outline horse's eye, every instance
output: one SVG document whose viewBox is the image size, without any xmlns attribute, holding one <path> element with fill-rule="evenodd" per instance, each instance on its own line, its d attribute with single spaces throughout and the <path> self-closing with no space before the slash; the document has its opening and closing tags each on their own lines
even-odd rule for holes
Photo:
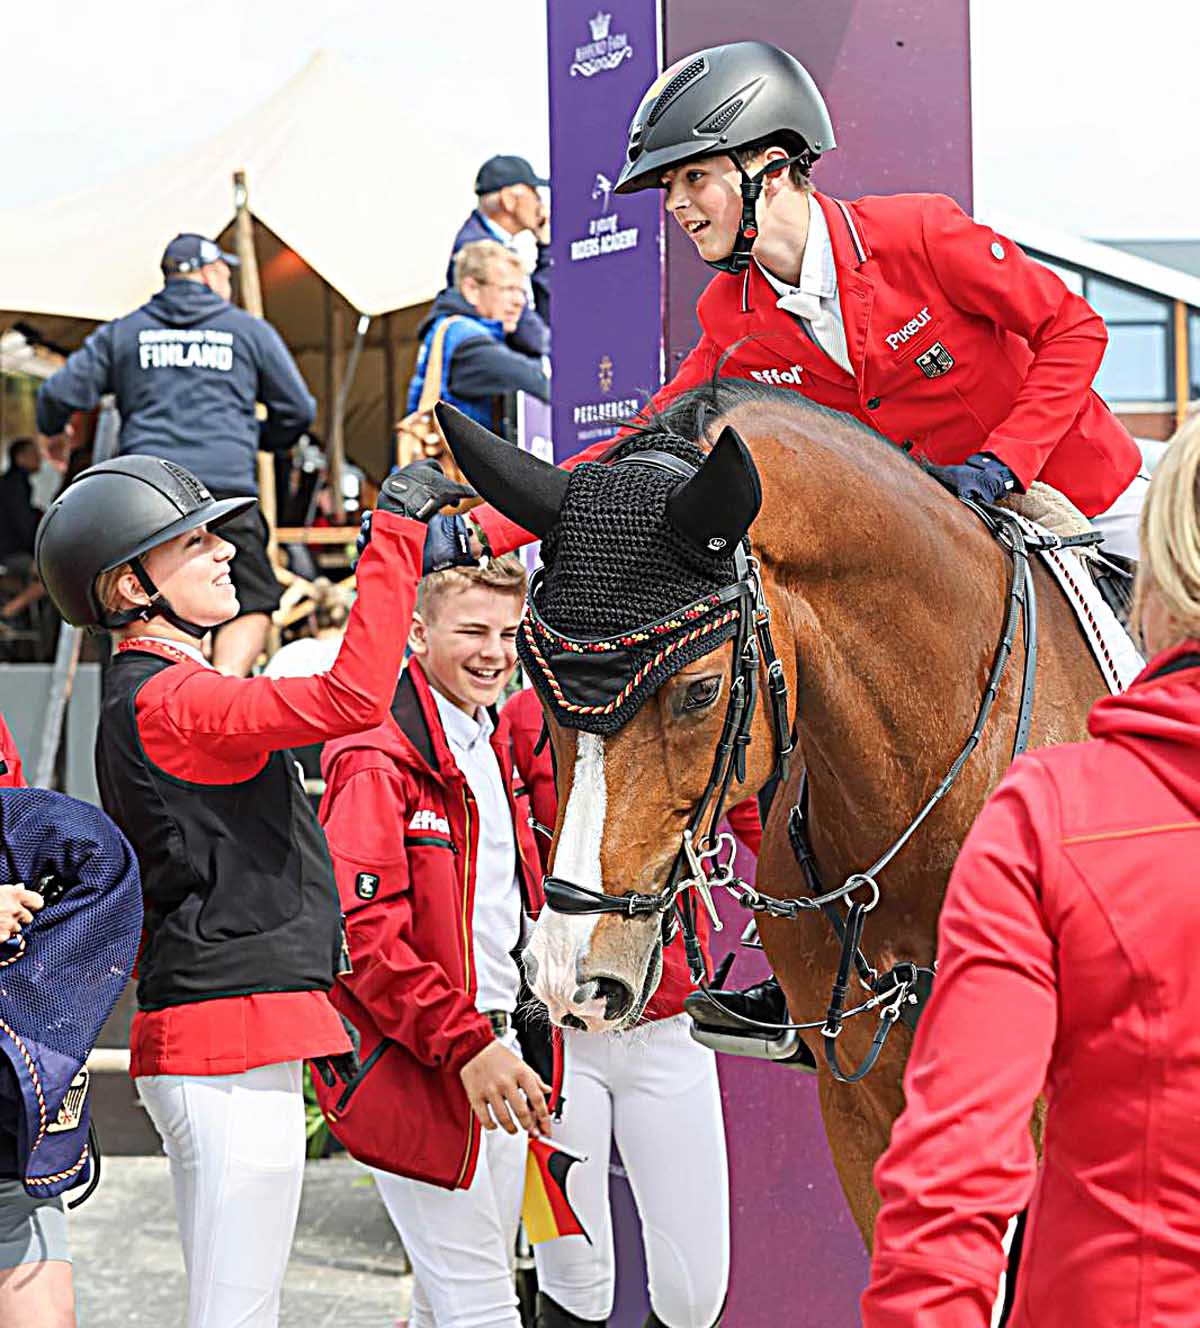
<svg viewBox="0 0 1200 1328">
<path fill-rule="evenodd" d="M 696 710 L 701 709 L 713 703 L 716 699 L 720 691 L 720 677 L 712 677 L 697 680 L 691 683 L 687 689 L 683 710 Z"/>
</svg>

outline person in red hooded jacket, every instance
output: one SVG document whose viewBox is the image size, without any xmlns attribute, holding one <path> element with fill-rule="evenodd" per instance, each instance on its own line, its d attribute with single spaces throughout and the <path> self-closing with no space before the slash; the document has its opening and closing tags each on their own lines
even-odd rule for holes
<svg viewBox="0 0 1200 1328">
<path fill-rule="evenodd" d="M 525 573 L 518 559 L 498 559 L 481 568 L 457 565 L 422 580 L 415 615 L 405 613 L 391 624 L 398 640 L 408 634 L 412 653 L 397 683 L 389 714 L 377 728 L 329 743 L 322 760 L 328 786 L 320 811 L 346 917 L 351 967 L 339 977 L 331 1000 L 359 1033 L 361 1068 L 348 1082 L 319 1063 L 316 1090 L 333 1129 L 351 1153 L 374 1168 L 377 1185 L 415 1270 L 410 1328 L 469 1323 L 492 1328 L 521 1328 L 510 1266 L 522 1207 L 528 1133 L 548 1134 L 555 1075 L 550 1048 L 530 1041 L 536 1030 L 518 1022 L 522 982 L 517 957 L 528 918 L 541 907 L 541 875 L 524 790 L 514 773 L 507 723 L 493 709 L 516 664 L 515 635 L 524 608 Z"/>
<path fill-rule="evenodd" d="M 1154 474 L 1144 509 L 1136 616 L 1150 663 L 1125 693 L 1102 699 L 1089 716 L 1090 742 L 1043 749 L 1019 758 L 981 812 L 956 861 L 939 924 L 937 978 L 904 1075 L 906 1108 L 874 1173 L 880 1197 L 871 1280 L 862 1302 L 864 1328 L 987 1328 L 1004 1260 L 1001 1242 L 1009 1219 L 1030 1205 L 1009 1328 L 1190 1328 L 1198 1322 L 1197 1274 L 1200 1269 L 1200 986 L 1196 960 L 1200 943 L 1200 418 L 1180 432 Z M 1048 1105 L 1040 1171 L 1029 1124 L 1039 1094 Z"/>
<path fill-rule="evenodd" d="M 690 1039 L 683 1001 L 694 988 L 681 935 L 664 948 L 662 978 L 635 1031 L 621 1036 L 563 1030 L 563 1110 L 554 1138 L 590 1158 L 607 1159 L 615 1137 L 642 1218 L 652 1315 L 649 1325 L 671 1324 L 674 1328 L 707 1328 L 718 1321 L 726 1295 L 729 1269 L 729 1200 L 723 1115 L 714 1052 Z M 615 1270 L 607 1167 L 587 1166 L 572 1177 L 572 1196 L 589 1241 L 570 1235 L 535 1246 L 539 1285 L 537 1328 L 599 1328 L 608 1321 L 614 1301 Z M 509 700 L 503 713 L 511 728 L 516 762 L 530 796 L 543 866 L 548 871 L 550 831 L 557 821 L 557 801 L 550 743 L 540 743 L 544 715 L 536 692 L 527 688 Z M 758 805 L 752 798 L 732 808 L 727 819 L 742 843 L 757 855 L 762 841 Z M 708 916 L 698 909 L 697 926 L 707 968 L 711 969 Z"/>
</svg>

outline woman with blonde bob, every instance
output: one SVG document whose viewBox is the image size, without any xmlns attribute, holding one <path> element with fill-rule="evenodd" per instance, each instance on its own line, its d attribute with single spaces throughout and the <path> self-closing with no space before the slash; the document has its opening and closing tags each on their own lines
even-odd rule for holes
<svg viewBox="0 0 1200 1328">
<path fill-rule="evenodd" d="M 1012 1215 L 1030 1209 L 1009 1328 L 1086 1324 L 1091 1328 L 1180 1328 L 1197 1323 L 1197 1271 L 1200 1267 L 1200 647 L 1200 416 L 1180 430 L 1153 478 L 1142 514 L 1136 624 L 1150 663 L 1125 693 L 1100 700 L 1088 718 L 1092 741 L 1040 750 L 1020 758 L 985 806 L 957 858 L 939 925 L 939 973 L 904 1076 L 907 1107 L 874 1174 L 881 1200 L 871 1280 L 862 1302 L 864 1328 L 986 1328 L 1005 1261 L 1001 1240 Z M 1029 1124 L 1039 1094 L 1047 1103 L 1043 1160 L 1039 1171 Z"/>
</svg>

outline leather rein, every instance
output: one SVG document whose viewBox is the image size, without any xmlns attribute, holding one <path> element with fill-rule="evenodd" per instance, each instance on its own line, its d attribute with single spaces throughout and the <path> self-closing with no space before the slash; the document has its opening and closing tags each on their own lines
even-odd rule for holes
<svg viewBox="0 0 1200 1328">
<path fill-rule="evenodd" d="M 658 893 L 606 894 L 551 875 L 544 880 L 546 907 L 563 914 L 610 914 L 631 918 L 662 916 L 662 944 L 668 944 L 681 926 L 693 982 L 726 1018 L 768 1035 L 820 1029 L 826 1064 L 836 1081 L 857 1083 L 875 1067 L 893 1027 L 901 1018 L 913 1029 L 931 989 L 936 967 L 902 961 L 881 975 L 860 948 L 866 919 L 882 898 L 878 879 L 956 782 L 980 742 L 1001 687 L 1019 632 L 1023 630 L 1024 666 L 1011 760 L 1026 750 L 1031 729 L 1037 659 L 1037 608 L 1030 552 L 1098 543 L 1100 534 L 1031 536 L 1006 509 L 965 501 L 1009 554 L 1012 565 L 1004 624 L 972 728 L 962 748 L 929 798 L 889 847 L 867 869 L 849 874 L 841 885 L 829 891 L 822 880 L 807 830 L 807 771 L 788 816 L 789 841 L 809 894 L 786 899 L 764 895 L 733 872 L 736 847 L 732 835 L 719 830 L 734 775 L 742 781 L 763 669 L 771 707 L 775 757 L 774 775 L 784 785 L 795 744 L 788 713 L 788 687 L 774 648 L 758 560 L 741 545 L 735 555 L 736 582 L 721 597 L 736 602 L 739 612 L 732 657 L 729 696 L 708 782 L 689 819 L 664 889 Z M 694 893 L 699 895 L 717 930 L 722 929 L 710 893 L 723 887 L 741 906 L 754 913 L 791 920 L 819 910 L 829 922 L 842 948 L 825 1018 L 792 1024 L 758 1021 L 726 1007 L 710 988 L 697 929 Z M 877 1009 L 880 1022 L 866 1054 L 853 1070 L 842 1068 L 836 1043 L 848 1019 Z M 689 479 L 696 467 L 669 454 L 647 450 L 621 460 L 657 466 Z M 857 977 L 867 999 L 847 1010 L 851 980 Z"/>
</svg>

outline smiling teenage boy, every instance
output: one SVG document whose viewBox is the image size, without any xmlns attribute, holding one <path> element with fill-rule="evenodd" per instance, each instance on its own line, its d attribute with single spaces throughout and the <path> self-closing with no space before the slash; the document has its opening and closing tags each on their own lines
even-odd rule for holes
<svg viewBox="0 0 1200 1328">
<path fill-rule="evenodd" d="M 352 1153 L 375 1167 L 378 1187 L 415 1269 L 412 1328 L 468 1322 L 493 1328 L 520 1328 L 510 1263 L 521 1209 L 528 1131 L 549 1132 L 548 1086 L 523 1057 L 513 1024 L 521 982 L 516 960 L 527 916 L 540 906 L 540 872 L 524 794 L 515 785 L 508 726 L 493 709 L 516 664 L 515 637 L 524 606 L 525 575 L 517 559 L 497 559 L 482 567 L 450 567 L 423 579 L 409 633 L 411 656 L 399 680 L 389 717 L 376 729 L 326 746 L 322 818 L 347 919 L 352 971 L 340 977 L 332 1000 L 360 1033 L 362 1070 L 347 1083 L 327 1079 L 318 1089 L 335 1130 Z"/>
<path fill-rule="evenodd" d="M 1063 492 L 1106 533 L 1106 551 L 1136 558 L 1137 515 L 1146 485 L 1136 444 L 1091 387 L 1108 339 L 1101 318 L 1053 273 L 940 194 L 913 194 L 838 200 L 813 191 L 809 172 L 820 155 L 835 146 L 834 130 L 820 91 L 793 56 L 764 42 L 742 42 L 697 52 L 672 65 L 648 88 L 630 126 L 627 157 L 616 192 L 663 188 L 667 211 L 717 273 L 697 305 L 703 336 L 653 402 L 660 406 L 719 372 L 789 389 L 859 419 L 902 447 L 945 468 L 941 478 L 960 496 L 992 501 L 1039 478 Z M 498 553 L 525 543 L 525 535 L 487 506 L 469 515 L 484 547 Z M 570 462 L 596 459 L 610 444 L 605 439 Z"/>
</svg>

